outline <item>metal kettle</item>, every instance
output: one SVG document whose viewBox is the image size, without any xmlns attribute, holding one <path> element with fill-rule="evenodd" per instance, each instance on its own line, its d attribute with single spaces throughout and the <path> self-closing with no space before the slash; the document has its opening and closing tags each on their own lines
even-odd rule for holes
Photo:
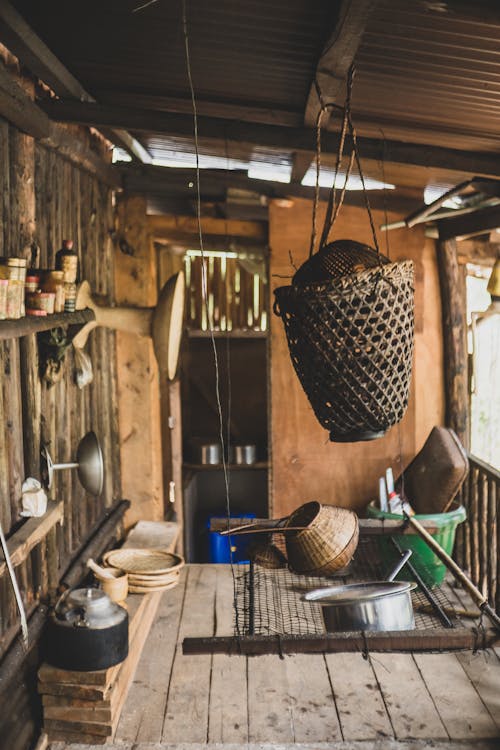
<svg viewBox="0 0 500 750">
<path fill-rule="evenodd" d="M 128 613 L 124 608 L 113 602 L 103 591 L 93 588 L 74 589 L 59 600 L 48 620 L 46 638 L 46 657 L 48 662 L 59 668 L 80 671 L 91 671 L 105 669 L 123 661 L 128 654 Z"/>
</svg>

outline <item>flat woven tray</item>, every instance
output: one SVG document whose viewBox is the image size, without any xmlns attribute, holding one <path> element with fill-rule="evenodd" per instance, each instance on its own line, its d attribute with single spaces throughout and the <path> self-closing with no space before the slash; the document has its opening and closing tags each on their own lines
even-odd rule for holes
<svg viewBox="0 0 500 750">
<path fill-rule="evenodd" d="M 112 550 L 106 553 L 103 558 L 105 565 L 112 567 L 118 568 L 130 574 L 148 575 L 155 576 L 155 575 L 170 574 L 181 569 L 184 565 L 184 561 L 182 557 L 173 553 L 160 550 L 126 548 L 124 549 Z"/>
</svg>

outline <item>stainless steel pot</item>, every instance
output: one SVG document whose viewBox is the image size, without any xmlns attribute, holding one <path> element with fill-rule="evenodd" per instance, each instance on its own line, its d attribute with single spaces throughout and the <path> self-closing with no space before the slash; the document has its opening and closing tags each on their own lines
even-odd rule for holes
<svg viewBox="0 0 500 750">
<path fill-rule="evenodd" d="M 250 465 L 255 463 L 257 459 L 257 450 L 256 445 L 250 444 L 245 445 L 236 445 L 230 447 L 229 458 L 230 463 L 233 463 L 239 465 Z"/>
<path fill-rule="evenodd" d="M 410 549 L 398 562 L 386 581 L 359 583 L 317 589 L 306 593 L 302 599 L 321 604 L 326 631 L 394 631 L 415 629 L 415 623 L 411 595 L 411 591 L 417 587 L 415 583 L 396 581 L 392 580 L 411 555 Z"/>
</svg>

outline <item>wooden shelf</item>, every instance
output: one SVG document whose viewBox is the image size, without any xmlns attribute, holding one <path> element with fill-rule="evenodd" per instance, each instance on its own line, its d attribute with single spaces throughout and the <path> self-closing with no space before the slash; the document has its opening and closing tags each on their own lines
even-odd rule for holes
<svg viewBox="0 0 500 750">
<path fill-rule="evenodd" d="M 226 464 L 227 471 L 242 470 L 264 470 L 269 468 L 269 462 L 257 462 L 252 464 Z M 183 468 L 190 471 L 223 471 L 223 464 L 204 464 L 184 463 Z"/>
<path fill-rule="evenodd" d="M 43 516 L 28 518 L 23 524 L 7 541 L 7 546 L 13 567 L 15 567 L 24 562 L 33 548 L 43 539 L 54 525 L 63 521 L 64 503 L 61 501 L 49 501 L 47 505 L 47 511 Z M 0 551 L 0 577 L 4 574 L 7 568 L 6 563 Z"/>
<path fill-rule="evenodd" d="M 217 330 L 212 331 L 215 338 L 251 339 L 265 339 L 268 335 L 268 331 L 254 330 L 242 330 L 221 331 Z M 187 334 L 188 338 L 199 339 L 210 339 L 211 336 L 210 331 L 199 330 L 195 329 L 187 329 Z"/>
<path fill-rule="evenodd" d="M 28 316 L 15 320 L 0 320 L 0 340 L 17 338 L 31 334 L 38 333 L 59 327 L 75 327 L 80 328 L 88 322 L 95 320 L 95 315 L 93 311 L 89 309 L 85 309 L 71 313 L 61 313 L 39 317 L 34 317 Z"/>
</svg>

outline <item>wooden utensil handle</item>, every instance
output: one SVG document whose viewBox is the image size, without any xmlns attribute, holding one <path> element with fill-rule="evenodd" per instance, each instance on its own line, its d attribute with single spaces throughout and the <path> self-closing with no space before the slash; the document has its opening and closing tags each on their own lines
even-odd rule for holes
<svg viewBox="0 0 500 750">
<path fill-rule="evenodd" d="M 462 584 L 469 593 L 476 604 L 480 607 L 488 601 L 455 562 L 442 548 L 420 523 L 414 516 L 405 516 L 410 524 L 417 530 L 419 534 L 426 542 L 436 555 L 446 566 Z"/>
</svg>

